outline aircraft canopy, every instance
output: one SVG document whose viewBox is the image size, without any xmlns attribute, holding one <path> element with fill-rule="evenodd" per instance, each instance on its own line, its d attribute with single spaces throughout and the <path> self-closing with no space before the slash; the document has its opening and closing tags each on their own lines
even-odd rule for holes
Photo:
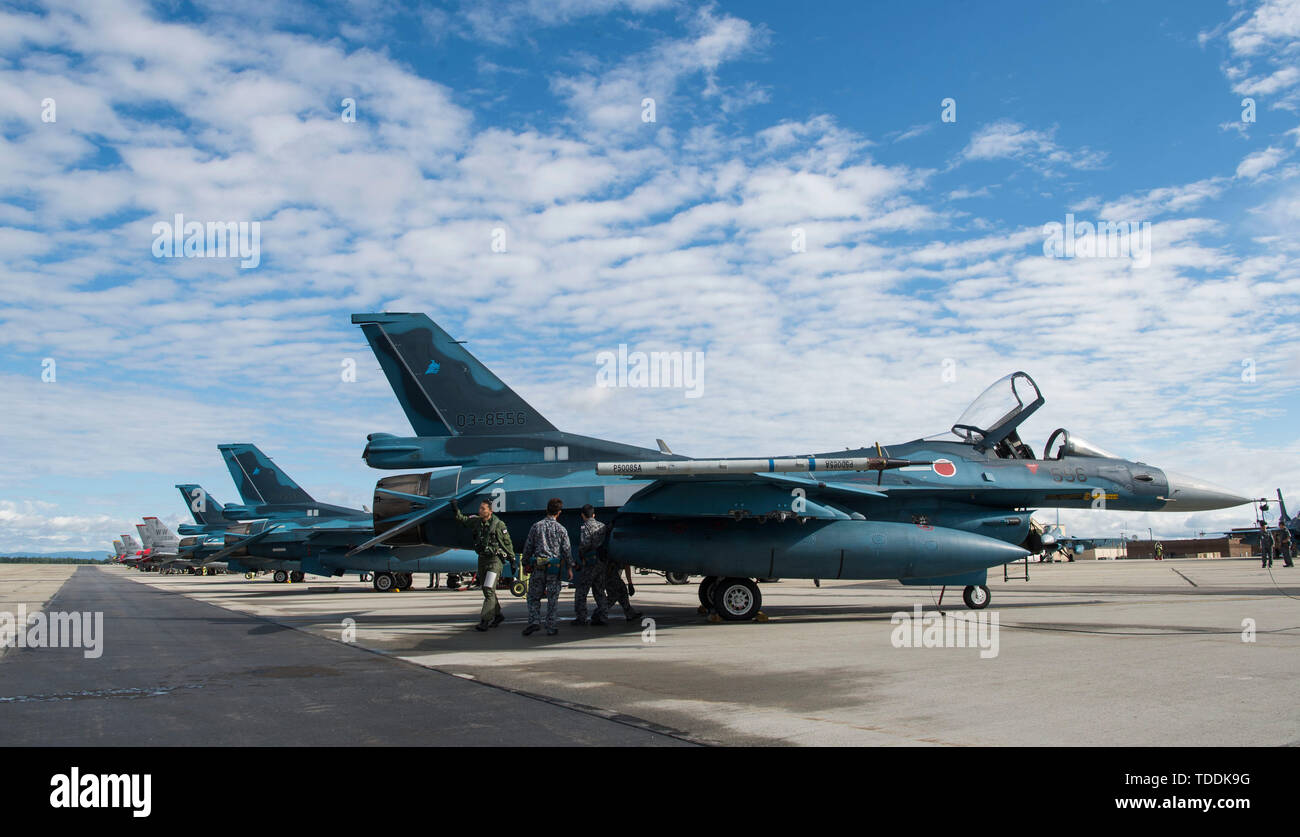
<svg viewBox="0 0 1300 837">
<path fill-rule="evenodd" d="M 1017 371 L 1002 378 L 989 387 L 969 405 L 951 428 L 951 432 L 963 441 L 983 449 L 995 446 L 1011 435 L 1022 422 L 1046 401 L 1037 385 L 1027 373 Z"/>
</svg>

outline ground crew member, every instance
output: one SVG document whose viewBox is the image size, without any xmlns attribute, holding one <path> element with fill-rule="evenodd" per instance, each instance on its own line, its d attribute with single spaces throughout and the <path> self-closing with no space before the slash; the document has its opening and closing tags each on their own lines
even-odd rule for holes
<svg viewBox="0 0 1300 837">
<path fill-rule="evenodd" d="M 526 637 L 537 631 L 541 621 L 541 599 L 544 594 L 547 599 L 546 632 L 549 637 L 557 634 L 556 613 L 561 583 L 560 572 L 566 568 L 572 577 L 570 541 L 568 534 L 557 519 L 563 507 L 561 499 L 553 498 L 547 502 L 546 517 L 531 526 L 523 551 L 523 566 L 530 574 L 527 596 L 528 624 L 523 633 Z"/>
<path fill-rule="evenodd" d="M 511 560 L 515 552 L 507 528 L 502 520 L 493 515 L 490 501 L 485 499 L 480 503 L 477 517 L 463 515 L 453 499 L 451 504 L 458 522 L 473 531 L 474 549 L 478 556 L 478 575 L 481 580 L 484 599 L 479 622 L 474 628 L 480 632 L 498 626 L 505 620 L 496 595 L 496 580 L 500 577 L 504 561 Z"/>
<path fill-rule="evenodd" d="M 1162 542 L 1157 542 L 1155 545 L 1155 561 L 1163 560 L 1164 548 Z"/>
<path fill-rule="evenodd" d="M 589 589 L 596 601 L 596 607 L 590 625 L 605 625 L 604 616 L 607 610 L 603 564 L 600 555 L 604 547 L 605 525 L 595 519 L 595 508 L 590 504 L 585 504 L 580 512 L 583 520 L 581 525 L 574 602 L 576 616 L 572 624 L 581 625 L 588 624 L 587 613 L 587 596 Z"/>
<path fill-rule="evenodd" d="M 608 558 L 608 550 L 605 554 L 604 575 L 608 602 L 620 604 L 628 621 L 641 618 L 642 613 L 633 609 L 629 600 L 629 591 L 628 587 L 631 583 L 631 573 L 630 566 L 621 564 Z M 628 585 L 624 585 L 623 572 L 627 575 Z M 608 529 L 605 536 L 608 537 Z"/>
<path fill-rule="evenodd" d="M 1278 555 L 1284 562 L 1284 566 L 1289 567 L 1293 567 L 1293 540 L 1285 526 L 1279 526 L 1277 536 L 1275 540 L 1276 545 L 1275 549 Z"/>
<path fill-rule="evenodd" d="M 1260 528 L 1261 555 L 1262 559 L 1261 568 L 1271 568 L 1273 560 L 1273 541 L 1272 536 L 1265 523 L 1261 522 Z"/>
</svg>

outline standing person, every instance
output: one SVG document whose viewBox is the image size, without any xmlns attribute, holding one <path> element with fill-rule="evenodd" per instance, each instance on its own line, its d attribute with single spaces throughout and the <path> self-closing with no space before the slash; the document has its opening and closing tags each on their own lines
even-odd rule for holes
<svg viewBox="0 0 1300 837">
<path fill-rule="evenodd" d="M 552 498 L 547 502 L 546 517 L 531 526 L 523 551 L 523 565 L 530 573 L 527 596 L 528 612 L 528 624 L 522 633 L 527 636 L 537 631 L 541 622 L 540 606 L 542 595 L 547 597 L 546 632 L 549 637 L 557 634 L 556 613 L 561 583 L 560 574 L 565 565 L 571 561 L 571 546 L 568 534 L 557 519 L 564 505 L 559 498 Z"/>
<path fill-rule="evenodd" d="M 1155 545 L 1155 561 L 1163 560 L 1164 550 L 1163 543 L 1158 541 Z"/>
<path fill-rule="evenodd" d="M 500 577 L 503 563 L 514 555 L 514 549 L 507 528 L 502 520 L 493 515 L 490 501 L 485 499 L 480 503 L 477 517 L 472 517 L 462 514 L 454 499 L 451 504 L 458 522 L 472 530 L 475 551 L 478 555 L 478 576 L 483 581 L 482 588 L 484 599 L 479 622 L 474 628 L 478 631 L 484 631 L 500 625 L 505 619 L 496 594 L 496 580 Z"/>
<path fill-rule="evenodd" d="M 580 531 L 580 542 L 578 554 L 578 570 L 575 585 L 574 605 L 576 614 L 573 625 L 588 625 L 586 600 L 589 589 L 595 599 L 596 605 L 590 624 L 595 625 L 605 625 L 604 617 L 607 609 L 603 563 L 600 557 L 605 537 L 605 524 L 596 520 L 594 507 L 590 504 L 585 504 L 580 512 L 583 520 Z"/>
<path fill-rule="evenodd" d="M 1275 540 L 1275 550 L 1277 554 L 1284 562 L 1284 567 L 1293 567 L 1293 543 L 1289 532 L 1284 525 L 1280 525 Z"/>
<path fill-rule="evenodd" d="M 1271 533 L 1264 522 L 1260 521 L 1260 533 L 1261 555 L 1262 561 L 1261 568 L 1271 568 L 1273 561 L 1273 539 Z"/>
<path fill-rule="evenodd" d="M 644 614 L 633 609 L 629 600 L 629 589 L 622 576 L 626 573 L 628 583 L 631 584 L 631 572 L 630 567 L 608 558 L 608 553 L 606 549 L 606 559 L 604 571 L 607 597 L 610 602 L 620 604 L 628 621 L 640 618 Z M 605 534 L 608 540 L 608 527 Z"/>
</svg>

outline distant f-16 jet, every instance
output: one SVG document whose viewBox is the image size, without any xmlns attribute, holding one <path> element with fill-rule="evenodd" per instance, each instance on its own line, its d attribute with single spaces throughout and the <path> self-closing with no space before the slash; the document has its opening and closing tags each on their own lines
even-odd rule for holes
<svg viewBox="0 0 1300 837">
<path fill-rule="evenodd" d="M 1061 428 L 1051 434 L 1039 458 L 1016 431 L 1045 401 L 1037 385 L 1024 371 L 1008 375 L 985 390 L 946 432 L 906 443 L 796 456 L 700 460 L 674 454 L 661 442 L 655 450 L 560 431 L 446 332 L 422 313 L 354 314 L 417 435 L 370 434 L 362 458 L 380 469 L 449 468 L 450 472 L 399 475 L 380 480 L 375 490 L 375 535 L 365 546 L 390 543 L 467 546 L 467 533 L 452 520 L 449 500 L 489 498 L 519 544 L 550 498 L 558 496 L 569 510 L 590 502 L 608 524 L 609 557 L 639 567 L 701 576 L 700 605 L 729 620 L 752 619 L 762 606 L 757 578 L 896 579 L 908 585 L 963 586 L 966 605 L 977 610 L 988 605 L 987 570 L 1051 546 L 1031 525 L 1032 507 L 1188 512 L 1235 506 L 1248 500 L 1206 483 L 1108 453 Z M 567 511 L 562 518 L 576 544 L 577 516 Z"/>
<path fill-rule="evenodd" d="M 178 548 L 198 562 L 225 561 L 228 568 L 235 572 L 272 571 L 277 581 L 302 579 L 304 573 L 334 577 L 349 572 L 370 572 L 375 589 L 410 588 L 414 572 L 466 574 L 476 569 L 476 556 L 471 552 L 439 546 L 390 544 L 359 550 L 354 547 L 373 536 L 373 518 L 370 512 L 317 502 L 254 444 L 238 443 L 218 446 L 238 491 L 242 504 L 220 504 L 198 485 L 178 485 L 196 522 L 181 528 L 186 537 Z"/>
</svg>

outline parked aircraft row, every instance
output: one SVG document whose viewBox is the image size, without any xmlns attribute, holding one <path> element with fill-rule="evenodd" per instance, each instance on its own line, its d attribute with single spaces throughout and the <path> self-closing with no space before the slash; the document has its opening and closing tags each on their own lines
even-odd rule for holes
<svg viewBox="0 0 1300 837">
<path fill-rule="evenodd" d="M 384 477 L 375 486 L 373 513 L 316 504 L 252 445 L 221 445 L 244 506 L 207 506 L 176 552 L 241 568 L 289 567 L 330 574 L 346 569 L 389 571 L 407 561 L 429 561 L 431 566 L 471 567 L 469 532 L 454 521 L 453 501 L 468 509 L 487 498 L 518 547 L 553 496 L 571 510 L 591 503 L 606 526 L 609 559 L 666 574 L 700 576 L 700 607 L 728 620 L 751 619 L 763 601 L 756 578 L 895 579 L 905 585 L 960 586 L 967 606 L 977 609 L 988 605 L 987 570 L 1049 548 L 1053 537 L 1030 521 L 1034 507 L 1186 512 L 1232 507 L 1249 500 L 1203 481 L 1109 453 L 1061 427 L 1049 435 L 1040 455 L 1019 436 L 1019 427 L 1046 402 L 1035 380 L 1020 370 L 994 383 L 943 433 L 887 447 L 876 444 L 842 451 L 742 459 L 697 459 L 673 453 L 661 440 L 654 449 L 562 432 L 444 330 L 422 313 L 354 314 L 416 435 L 369 434 L 362 458 L 374 469 L 429 471 Z M 566 511 L 561 520 L 577 545 L 579 519 Z M 190 502 L 213 503 L 197 486 L 185 486 Z"/>
<path fill-rule="evenodd" d="M 196 483 L 176 485 L 195 522 L 181 525 L 174 534 L 156 517 L 146 517 L 138 528 L 143 546 L 140 550 L 128 535 L 113 543 L 122 561 L 146 570 L 197 569 L 250 573 L 269 572 L 276 581 L 301 581 L 307 573 L 334 577 L 348 572 L 367 573 L 378 590 L 410 588 L 413 572 L 468 574 L 476 568 L 476 555 L 466 550 L 426 545 L 382 545 L 350 553 L 352 548 L 373 535 L 372 515 L 367 511 L 317 502 L 255 445 L 241 443 L 218 445 L 241 500 L 241 504 L 222 504 Z"/>
</svg>

